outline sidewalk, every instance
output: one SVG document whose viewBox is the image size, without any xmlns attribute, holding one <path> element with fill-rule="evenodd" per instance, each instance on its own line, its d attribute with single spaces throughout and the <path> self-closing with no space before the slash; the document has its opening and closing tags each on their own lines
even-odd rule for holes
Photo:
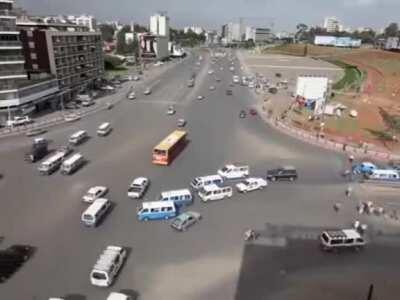
<svg viewBox="0 0 400 300">
<path fill-rule="evenodd" d="M 75 122 L 82 118 L 93 114 L 108 108 L 108 103 L 110 103 L 114 106 L 125 99 L 134 82 L 132 81 L 127 81 L 113 93 L 104 96 L 95 100 L 95 104 L 90 107 L 82 107 L 78 109 L 59 111 L 52 112 L 34 119 L 33 123 L 12 128 L 0 128 L 0 138 L 8 137 L 25 133 L 30 130 L 37 129 L 46 128 L 64 123 L 71 122 L 65 119 L 66 116 L 71 115 L 77 116 Z M 135 83 L 135 89 L 142 89 L 147 86 L 158 77 L 177 65 L 181 63 L 191 55 L 189 54 L 184 59 L 177 61 L 173 61 L 158 67 L 151 65 L 149 69 L 145 70 L 140 81 Z"/>
<path fill-rule="evenodd" d="M 279 93 L 276 95 L 267 95 L 271 100 L 264 102 L 266 95 L 258 93 L 254 90 L 252 92 L 254 96 L 258 101 L 257 106 L 260 115 L 267 124 L 285 134 L 286 134 L 310 144 L 334 151 L 349 154 L 347 155 L 352 155 L 358 158 L 370 158 L 374 160 L 385 161 L 396 160 L 400 160 L 400 155 L 397 155 L 390 152 L 369 150 L 356 147 L 336 141 L 332 138 L 325 139 L 325 138 L 318 137 L 314 134 L 309 132 L 292 126 L 280 118 L 281 114 L 288 108 L 289 104 L 283 105 L 281 101 L 279 101 L 280 105 L 279 106 L 276 100 L 280 100 Z M 247 65 L 240 51 L 237 51 L 237 56 L 244 72 L 248 74 L 255 74 Z M 271 115 L 268 113 L 270 109 L 273 109 L 273 114 Z"/>
</svg>

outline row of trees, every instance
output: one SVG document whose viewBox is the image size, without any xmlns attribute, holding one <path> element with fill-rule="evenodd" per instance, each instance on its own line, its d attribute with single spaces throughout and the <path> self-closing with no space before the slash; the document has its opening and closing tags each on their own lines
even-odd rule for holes
<svg viewBox="0 0 400 300">
<path fill-rule="evenodd" d="M 340 32 L 327 32 L 325 28 L 318 27 L 308 27 L 305 23 L 301 23 L 296 26 L 297 31 L 294 38 L 298 41 L 302 41 L 312 43 L 316 35 L 332 35 L 340 37 L 342 36 L 351 37 L 357 39 L 361 39 L 363 43 L 374 43 L 377 39 L 381 38 L 394 37 L 400 37 L 400 33 L 399 28 L 397 23 L 392 23 L 388 25 L 385 29 L 383 34 L 377 34 L 374 30 L 370 29 L 359 32 L 360 31 L 348 32 L 344 31 Z"/>
<path fill-rule="evenodd" d="M 182 45 L 184 47 L 191 47 L 204 43 L 206 39 L 205 33 L 197 34 L 191 30 L 188 30 L 186 33 L 182 30 L 176 29 L 172 29 L 171 27 L 170 32 L 170 39 L 178 44 Z"/>
</svg>

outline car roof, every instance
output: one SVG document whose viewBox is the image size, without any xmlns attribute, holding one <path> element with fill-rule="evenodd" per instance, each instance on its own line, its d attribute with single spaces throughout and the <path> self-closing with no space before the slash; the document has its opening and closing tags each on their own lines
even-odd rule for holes
<svg viewBox="0 0 400 300">
<path fill-rule="evenodd" d="M 88 193 L 96 192 L 97 191 L 101 189 L 103 189 L 106 187 L 102 186 L 94 186 L 90 188 L 89 187 Z"/>
<path fill-rule="evenodd" d="M 147 207 L 147 209 L 163 207 L 171 206 L 175 206 L 175 205 L 174 201 L 167 200 L 169 201 L 156 201 L 142 202 L 142 206 L 145 210 Z"/>
<path fill-rule="evenodd" d="M 205 192 L 218 190 L 222 188 L 229 187 L 227 186 L 219 186 L 215 184 L 209 184 L 211 185 L 207 185 L 202 188 Z"/>
<path fill-rule="evenodd" d="M 121 293 L 114 292 L 111 292 L 107 298 L 107 300 L 126 300 L 130 298 L 126 295 Z"/>
<path fill-rule="evenodd" d="M 354 239 L 361 238 L 361 236 L 356 230 L 352 229 L 345 229 L 341 230 L 327 230 L 326 232 L 330 238 L 341 238 L 339 239 L 349 238 Z"/>
<path fill-rule="evenodd" d="M 289 165 L 283 165 L 285 166 L 281 166 L 280 168 L 286 170 L 295 170 L 297 169 L 293 166 Z"/>
<path fill-rule="evenodd" d="M 144 177 L 139 177 L 135 178 L 132 182 L 132 185 L 141 185 L 146 181 L 148 181 L 148 179 Z"/>
<path fill-rule="evenodd" d="M 165 191 L 161 193 L 162 197 L 169 197 L 179 195 L 186 194 L 186 195 L 190 194 L 191 196 L 191 193 L 189 189 L 181 189 L 179 190 L 175 190 Z"/>
</svg>

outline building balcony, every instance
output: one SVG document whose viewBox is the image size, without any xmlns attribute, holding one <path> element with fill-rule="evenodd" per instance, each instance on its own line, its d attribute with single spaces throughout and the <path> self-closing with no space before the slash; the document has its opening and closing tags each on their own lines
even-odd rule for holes
<svg viewBox="0 0 400 300">
<path fill-rule="evenodd" d="M 0 41 L 0 47 L 18 47 L 22 48 L 22 45 L 20 41 Z"/>
<path fill-rule="evenodd" d="M 11 11 L 12 10 L 0 9 L 0 18 L 3 17 L 11 17 L 16 18 L 16 16 L 15 12 Z"/>
<path fill-rule="evenodd" d="M 21 75 L 21 76 L 23 75 L 27 76 L 24 70 L 8 70 L 10 71 L 6 70 L 8 71 L 0 71 L 0 77 L 10 76 Z"/>
<path fill-rule="evenodd" d="M 0 63 L 5 62 L 10 62 L 15 61 L 17 63 L 24 62 L 25 60 L 24 56 L 22 55 L 1 55 L 0 58 Z"/>
</svg>

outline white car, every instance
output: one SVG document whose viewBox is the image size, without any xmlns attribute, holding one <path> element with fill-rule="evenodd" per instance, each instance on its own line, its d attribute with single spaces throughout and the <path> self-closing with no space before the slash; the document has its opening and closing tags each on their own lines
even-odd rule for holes
<svg viewBox="0 0 400 300">
<path fill-rule="evenodd" d="M 17 116 L 13 118 L 15 119 L 9 120 L 7 120 L 7 126 L 12 127 L 10 126 L 15 126 L 28 124 L 32 122 L 34 122 L 27 116 Z"/>
<path fill-rule="evenodd" d="M 150 182 L 148 178 L 142 177 L 138 177 L 133 180 L 129 187 L 128 192 L 127 194 L 129 198 L 140 199 L 145 193 L 148 187 Z"/>
<path fill-rule="evenodd" d="M 184 127 L 186 124 L 186 120 L 184 119 L 178 119 L 177 124 L 178 127 Z"/>
<path fill-rule="evenodd" d="M 93 188 L 92 186 L 82 198 L 84 202 L 89 203 L 93 203 L 96 199 L 100 198 L 105 195 L 108 191 L 108 188 L 104 186 L 94 186 Z"/>
<path fill-rule="evenodd" d="M 169 106 L 166 112 L 167 115 L 174 115 L 176 111 L 175 110 L 173 106 Z"/>
<path fill-rule="evenodd" d="M 196 99 L 198 100 L 202 100 L 205 98 L 203 96 L 199 95 L 199 97 L 198 95 Z"/>
<path fill-rule="evenodd" d="M 132 100 L 136 99 L 136 95 L 135 92 L 130 92 L 128 95 L 128 99 L 131 100 Z"/>
<path fill-rule="evenodd" d="M 100 87 L 101 90 L 106 91 L 113 91 L 116 89 L 110 85 L 107 85 L 105 86 Z"/>
<path fill-rule="evenodd" d="M 143 92 L 144 95 L 150 95 L 151 93 L 151 89 L 150 88 L 146 88 Z"/>
<path fill-rule="evenodd" d="M 134 76 L 133 79 L 133 81 L 139 81 L 140 79 L 140 77 L 138 76 Z"/>
<path fill-rule="evenodd" d="M 211 91 L 215 90 L 215 86 L 210 86 L 209 89 Z"/>
<path fill-rule="evenodd" d="M 208 73 L 210 75 L 211 75 L 215 72 L 213 70 L 209 70 Z"/>
<path fill-rule="evenodd" d="M 73 122 L 79 120 L 80 120 L 80 116 L 76 114 L 71 113 L 73 114 L 68 114 L 64 115 L 64 121 L 69 122 Z"/>
<path fill-rule="evenodd" d="M 107 298 L 107 300 L 133 300 L 132 297 L 127 295 L 123 293 L 117 292 L 111 292 Z"/>
<path fill-rule="evenodd" d="M 237 184 L 236 185 L 237 190 L 240 192 L 244 193 L 256 190 L 262 189 L 267 186 L 267 182 L 265 179 L 261 178 L 256 178 L 252 177 L 245 180 L 244 181 Z"/>
</svg>

